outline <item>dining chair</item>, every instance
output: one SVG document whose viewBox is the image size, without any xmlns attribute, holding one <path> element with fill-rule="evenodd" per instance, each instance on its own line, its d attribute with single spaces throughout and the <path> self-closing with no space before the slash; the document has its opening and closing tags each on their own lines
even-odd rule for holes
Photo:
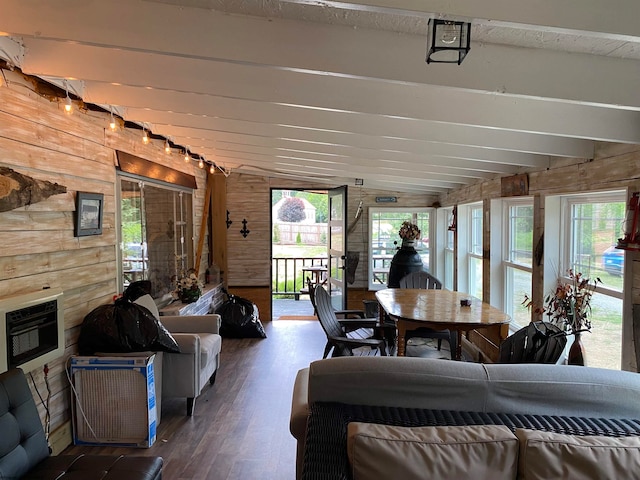
<svg viewBox="0 0 640 480">
<path fill-rule="evenodd" d="M 511 364 L 520 363 L 536 363 L 555 364 L 559 359 L 566 345 L 567 341 L 566 337 L 563 331 L 552 323 L 541 321 L 530 323 L 505 339 L 499 346 L 499 358 L 498 363 L 507 363 Z"/>
<path fill-rule="evenodd" d="M 319 321 L 327 337 L 327 343 L 322 357 L 326 359 L 330 352 L 332 357 L 345 356 L 353 356 L 355 348 L 362 347 L 370 347 L 364 350 L 365 354 L 378 354 L 386 357 L 386 346 L 384 338 L 373 338 L 379 326 L 377 319 L 353 318 L 338 319 L 331 302 L 331 297 L 325 288 L 320 285 L 315 285 L 310 293 L 314 296 Z"/>
<path fill-rule="evenodd" d="M 449 342 L 451 358 L 454 359 L 457 345 L 457 337 L 456 332 L 449 330 L 437 330 L 426 327 L 420 327 L 413 330 L 407 331 L 405 335 L 405 344 L 410 339 L 415 337 L 424 338 L 430 338 L 437 339 L 437 349 L 441 351 L 442 340 Z M 426 289 L 442 289 L 442 282 L 430 273 L 423 270 L 409 273 L 399 280 L 399 288 Z"/>
</svg>

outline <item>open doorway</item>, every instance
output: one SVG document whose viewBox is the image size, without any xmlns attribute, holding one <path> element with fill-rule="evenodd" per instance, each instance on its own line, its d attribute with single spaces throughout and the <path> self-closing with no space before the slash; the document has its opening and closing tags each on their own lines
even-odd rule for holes
<svg viewBox="0 0 640 480">
<path fill-rule="evenodd" d="M 272 236 L 271 249 L 272 279 L 272 320 L 308 320 L 316 318 L 309 298 L 308 282 L 315 284 L 326 284 L 327 278 L 328 259 L 327 255 L 328 247 L 327 243 L 328 199 L 327 191 L 317 190 L 297 190 L 271 189 L 272 210 L 271 215 Z"/>
</svg>

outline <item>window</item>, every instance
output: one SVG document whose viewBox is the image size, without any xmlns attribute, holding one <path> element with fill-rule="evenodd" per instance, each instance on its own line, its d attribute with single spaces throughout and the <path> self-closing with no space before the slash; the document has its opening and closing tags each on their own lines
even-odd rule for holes
<svg viewBox="0 0 640 480">
<path fill-rule="evenodd" d="M 386 287 L 390 263 L 401 242 L 398 232 L 403 221 L 409 221 L 417 225 L 421 231 L 421 237 L 416 244 L 416 249 L 420 254 L 425 269 L 429 271 L 430 261 L 430 254 L 429 243 L 431 224 L 430 220 L 432 209 L 428 208 L 372 207 L 369 210 L 369 230 L 370 234 L 369 257 L 369 272 L 368 287 L 372 290 L 377 290 Z"/>
<path fill-rule="evenodd" d="M 455 236 L 453 222 L 453 208 L 448 208 L 446 211 L 448 220 L 445 235 L 443 283 L 443 288 L 451 290 L 454 290 L 454 242 Z"/>
<path fill-rule="evenodd" d="M 533 204 L 531 200 L 510 200 L 505 202 L 505 210 L 506 239 L 503 257 L 505 287 L 504 294 L 504 310 L 512 317 L 512 322 L 516 327 L 525 326 L 530 322 L 531 314 L 522 304 L 525 295 L 531 296 L 533 236 Z"/>
<path fill-rule="evenodd" d="M 563 238 L 564 251 L 562 257 L 563 270 L 557 273 L 566 277 L 567 269 L 571 268 L 589 278 L 600 278 L 603 282 L 597 286 L 591 305 L 592 333 L 582 334 L 582 340 L 588 356 L 588 366 L 615 369 L 621 368 L 624 251 L 613 248 L 618 238 L 622 237 L 622 228 L 624 221 L 626 196 L 624 192 L 605 193 L 563 197 L 562 208 L 563 217 L 561 234 Z M 570 344 L 574 339 L 568 338 Z"/>
<path fill-rule="evenodd" d="M 120 226 L 121 288 L 126 288 L 131 282 L 139 280 L 151 280 L 154 298 L 159 298 L 174 289 L 172 278 L 193 266 L 192 194 L 190 190 L 179 189 L 147 181 L 141 181 L 120 174 L 119 178 L 120 218 Z"/>
<path fill-rule="evenodd" d="M 476 204 L 469 208 L 469 217 L 470 228 L 469 232 L 468 263 L 469 263 L 468 270 L 469 279 L 468 280 L 469 289 L 468 293 L 478 298 L 483 299 L 483 259 L 482 255 L 483 251 L 483 209 L 482 204 Z"/>
</svg>

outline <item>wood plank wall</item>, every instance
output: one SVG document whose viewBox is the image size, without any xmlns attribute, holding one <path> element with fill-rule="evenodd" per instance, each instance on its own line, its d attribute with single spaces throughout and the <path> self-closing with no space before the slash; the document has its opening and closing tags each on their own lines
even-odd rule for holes
<svg viewBox="0 0 640 480">
<path fill-rule="evenodd" d="M 51 387 L 51 431 L 64 426 L 70 417 L 70 397 L 64 364 L 70 355 L 77 353 L 77 339 L 84 316 L 97 306 L 111 302 L 117 292 L 116 235 L 116 189 L 115 148 L 196 176 L 199 189 L 194 192 L 194 231 L 198 234 L 203 208 L 206 172 L 185 163 L 179 155 L 165 155 L 160 139 L 143 146 L 139 133 L 122 130 L 113 133 L 108 129 L 109 115 L 97 112 L 77 111 L 70 115 L 64 113 L 60 103 L 40 97 L 31 90 L 32 85 L 17 75 L 8 77 L 10 87 L 0 87 L 0 166 L 7 167 L 34 178 L 58 183 L 67 187 L 67 193 L 53 196 L 42 202 L 0 214 L 0 297 L 34 291 L 47 287 L 60 287 L 64 290 L 65 337 L 65 357 L 49 363 L 49 380 Z M 98 236 L 74 237 L 75 196 L 77 191 L 103 193 L 105 200 L 103 234 Z M 46 395 L 43 371 L 33 371 L 36 386 L 42 395 Z M 206 241 L 202 270 L 203 276 L 209 259 Z M 6 355 L 5 347 L 0 345 L 0 354 Z M 39 404 L 40 413 L 44 419 L 44 408 Z"/>
</svg>

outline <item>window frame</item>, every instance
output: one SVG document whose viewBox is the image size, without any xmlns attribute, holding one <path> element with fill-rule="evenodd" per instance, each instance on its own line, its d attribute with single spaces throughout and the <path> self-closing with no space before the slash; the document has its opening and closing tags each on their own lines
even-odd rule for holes
<svg viewBox="0 0 640 480">
<path fill-rule="evenodd" d="M 117 170 L 116 193 L 117 206 L 116 211 L 116 218 L 118 227 L 116 232 L 117 244 L 116 253 L 117 267 L 116 271 L 117 277 L 117 291 L 120 295 L 126 289 L 124 275 L 124 242 L 122 228 L 122 182 L 138 183 L 141 193 L 141 200 L 140 211 L 143 219 L 146 215 L 144 188 L 146 186 L 171 192 L 173 196 L 172 200 L 174 204 L 174 216 L 169 220 L 173 221 L 174 231 L 179 228 L 182 233 L 178 238 L 177 234 L 174 241 L 174 252 L 179 246 L 181 255 L 184 260 L 183 264 L 188 266 L 193 264 L 195 257 L 195 228 L 193 215 L 194 209 L 195 193 L 193 189 L 184 186 L 171 184 L 146 177 Z M 141 233 L 143 241 L 143 251 L 149 249 L 146 224 L 141 218 Z M 180 198 L 180 209 L 181 219 L 177 221 L 175 209 L 175 199 L 176 193 Z M 174 274 L 179 276 L 178 261 L 177 257 L 174 266 Z M 189 195 L 191 204 L 187 206 L 187 200 L 181 200 L 184 194 Z M 151 270 L 149 265 L 146 270 Z"/>
<path fill-rule="evenodd" d="M 436 221 L 435 208 L 431 207 L 408 207 L 396 206 L 392 207 L 384 206 L 370 206 L 368 209 L 368 228 L 367 251 L 368 270 L 367 283 L 368 290 L 375 291 L 386 288 L 386 284 L 378 283 L 373 283 L 374 278 L 373 273 L 374 266 L 373 251 L 373 237 L 374 231 L 373 224 L 375 214 L 382 212 L 397 213 L 406 213 L 411 216 L 411 222 L 415 221 L 415 214 L 423 213 L 427 213 L 429 226 L 428 232 L 421 231 L 423 239 L 426 232 L 429 240 L 428 259 L 429 271 L 435 271 L 435 257 L 433 245 L 435 240 L 435 225 Z M 401 243 L 400 238 L 395 231 L 395 236 L 392 236 L 390 240 L 396 238 L 398 248 Z"/>
<path fill-rule="evenodd" d="M 512 310 L 515 300 L 515 289 L 510 280 L 511 276 L 509 271 L 517 271 L 527 273 L 530 277 L 528 293 L 531 296 L 533 273 L 533 244 L 531 250 L 532 262 L 531 266 L 513 261 L 511 254 L 513 249 L 512 244 L 513 231 L 511 223 L 511 211 L 512 207 L 526 206 L 532 208 L 532 222 L 535 214 L 534 209 L 534 201 L 533 197 L 523 197 L 519 198 L 506 198 L 502 200 L 502 206 L 504 241 L 502 245 L 502 275 L 503 279 L 502 292 L 502 309 L 511 316 L 512 320 L 511 325 L 511 329 L 517 329 L 526 325 L 521 325 L 515 320 L 515 316 Z M 532 241 L 534 227 L 532 224 Z"/>
</svg>

